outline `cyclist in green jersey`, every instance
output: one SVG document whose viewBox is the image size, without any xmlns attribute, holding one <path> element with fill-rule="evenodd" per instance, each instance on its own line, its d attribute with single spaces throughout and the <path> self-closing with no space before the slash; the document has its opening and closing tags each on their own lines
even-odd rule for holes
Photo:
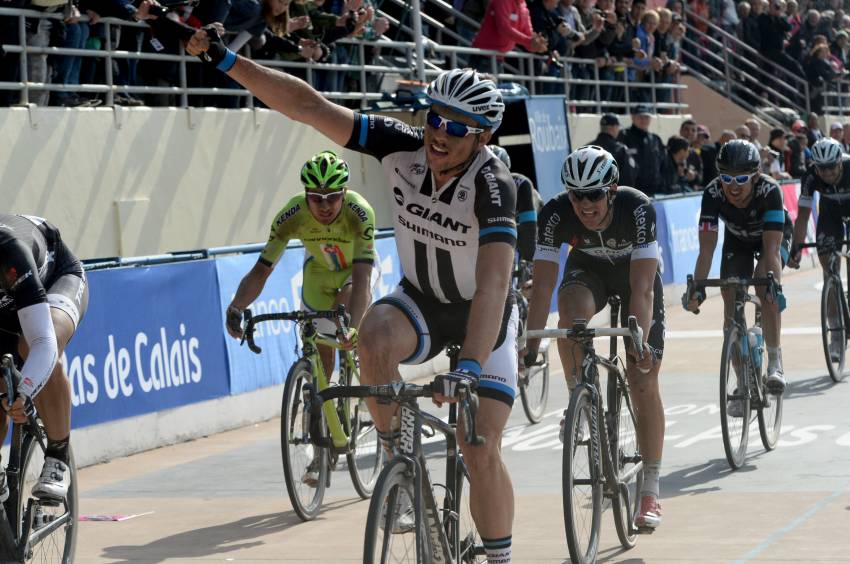
<svg viewBox="0 0 850 564">
<path fill-rule="evenodd" d="M 260 295 L 269 276 L 291 240 L 299 239 L 305 247 L 305 261 L 303 267 L 302 297 L 303 309 L 315 311 L 334 309 L 341 303 L 350 315 L 350 327 L 357 328 L 371 300 L 371 275 L 375 258 L 374 239 L 375 222 L 373 209 L 364 197 L 348 188 L 349 170 L 347 163 L 330 150 L 315 154 L 301 169 L 301 179 L 305 192 L 294 197 L 280 210 L 272 222 L 270 237 L 257 262 L 241 281 L 234 297 L 226 311 L 227 332 L 236 339 L 242 339 L 242 312 Z M 319 346 L 319 351 L 326 373 L 330 374 L 335 364 L 333 348 Z M 317 331 L 333 334 L 336 328 L 329 320 L 316 321 Z M 356 345 L 356 330 L 340 337 L 348 350 Z M 303 480 L 309 484 L 313 477 L 309 469 Z"/>
</svg>

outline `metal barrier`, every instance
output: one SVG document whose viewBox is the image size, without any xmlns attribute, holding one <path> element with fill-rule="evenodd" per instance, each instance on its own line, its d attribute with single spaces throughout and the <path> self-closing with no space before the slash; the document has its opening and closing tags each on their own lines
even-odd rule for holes
<svg viewBox="0 0 850 564">
<path fill-rule="evenodd" d="M 407 79 L 428 78 L 437 75 L 447 63 L 454 69 L 473 55 L 489 58 L 492 70 L 504 66 L 504 72 L 496 72 L 500 82 L 517 82 L 531 94 L 547 93 L 574 94 L 575 87 L 582 87 L 588 99 L 569 101 L 576 108 L 588 108 L 600 113 L 608 108 L 629 108 L 637 102 L 635 92 L 650 90 L 649 95 L 640 97 L 644 103 L 651 101 L 655 107 L 679 114 L 688 106 L 678 102 L 659 102 L 659 91 L 670 91 L 669 99 L 676 100 L 683 85 L 656 82 L 652 72 L 649 82 L 629 81 L 628 72 L 623 72 L 622 80 L 602 80 L 594 59 L 559 58 L 564 68 L 561 77 L 540 75 L 550 57 L 521 52 L 505 53 L 475 49 L 469 47 L 440 45 L 430 40 L 404 42 L 381 39 L 372 43 L 344 38 L 336 43 L 357 51 L 359 64 L 337 64 L 263 60 L 256 61 L 271 68 L 301 69 L 308 83 L 317 86 L 316 73 L 322 71 L 357 73 L 360 88 L 355 91 L 321 91 L 329 99 L 359 101 L 361 109 L 367 109 L 372 102 L 386 99 L 388 88 L 369 91 L 370 79 L 379 84 L 385 77 L 394 75 Z M 165 94 L 179 97 L 179 107 L 189 107 L 189 95 L 214 96 L 232 96 L 244 98 L 244 106 L 253 107 L 253 96 L 245 89 L 190 87 L 187 82 L 187 64 L 201 64 L 197 58 L 184 53 L 182 43 L 177 54 L 165 54 L 113 49 L 113 29 L 146 29 L 146 24 L 113 18 L 102 18 L 98 21 L 106 27 L 104 51 L 50 47 L 32 47 L 26 45 L 26 18 L 63 20 L 62 14 L 0 7 L 0 17 L 18 17 L 19 44 L 4 44 L 3 49 L 10 54 L 20 54 L 20 80 L 16 82 L 0 82 L 0 90 L 21 91 L 21 104 L 29 104 L 32 90 L 104 94 L 106 106 L 114 105 L 116 94 Z M 89 84 L 75 85 L 30 82 L 27 73 L 27 57 L 60 55 L 104 60 L 105 84 Z M 129 60 L 169 62 L 178 64 L 177 84 L 170 86 L 117 85 L 113 71 L 113 60 Z M 571 78 L 569 68 L 580 65 L 593 70 L 591 79 Z M 366 49 L 381 48 L 372 64 L 362 64 L 366 59 Z M 619 101 L 610 101 L 608 92 L 618 93 Z M 250 49 L 246 46 L 242 52 L 250 58 Z M 89 22 L 88 16 L 82 16 L 80 22 Z"/>
<path fill-rule="evenodd" d="M 829 115 L 842 116 L 842 117 L 850 115 L 850 84 L 850 78 L 843 77 L 830 82 L 825 88 L 821 95 L 824 97 L 823 113 Z"/>
</svg>

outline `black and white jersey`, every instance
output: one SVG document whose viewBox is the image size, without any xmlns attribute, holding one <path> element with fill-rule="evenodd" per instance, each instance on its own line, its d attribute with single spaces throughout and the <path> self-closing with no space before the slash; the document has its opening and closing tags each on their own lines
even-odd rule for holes
<svg viewBox="0 0 850 564">
<path fill-rule="evenodd" d="M 37 217 L 6 214 L 0 214 L 0 291 L 0 316 L 15 312 L 28 306 L 48 301 L 45 288 L 53 278 L 56 264 L 54 258 L 55 248 L 59 239 L 58 230 L 44 219 Z"/>
<path fill-rule="evenodd" d="M 501 161 L 486 147 L 479 152 L 465 172 L 442 187 L 435 187 L 426 160 L 423 129 L 412 127 L 391 117 L 357 114 L 353 134 L 346 147 L 375 156 L 381 161 L 392 191 L 396 243 L 405 278 L 424 294 L 445 303 L 471 301 L 476 289 L 475 273 L 479 246 L 493 242 L 516 244 L 516 187 L 509 171 Z"/>
<path fill-rule="evenodd" d="M 843 167 L 841 176 L 836 184 L 832 185 L 826 183 L 817 175 L 814 164 L 810 165 L 801 180 L 801 191 L 798 203 L 799 207 L 811 208 L 815 191 L 820 192 L 822 198 L 834 202 L 850 202 L 850 156 L 844 155 L 842 159 Z"/>
<path fill-rule="evenodd" d="M 657 259 L 659 255 L 656 236 L 656 214 L 650 198 L 638 190 L 630 187 L 618 187 L 611 205 L 612 220 L 606 229 L 599 231 L 587 229 L 577 215 L 567 192 L 560 193 L 545 204 L 538 220 L 538 237 L 535 259 L 559 263 L 560 248 L 564 244 L 571 245 L 572 251 L 611 264 L 620 263 L 638 259 Z"/>
<path fill-rule="evenodd" d="M 728 202 L 723 191 L 719 178 L 715 178 L 704 190 L 701 204 L 700 231 L 718 231 L 719 219 L 724 219 L 727 234 L 731 235 L 742 241 L 749 242 L 761 241 L 764 231 L 784 231 L 786 223 L 791 223 L 790 217 L 784 207 L 782 191 L 777 182 L 771 176 L 760 174 L 753 179 L 753 194 L 750 201 L 745 208 L 739 208 Z"/>
</svg>

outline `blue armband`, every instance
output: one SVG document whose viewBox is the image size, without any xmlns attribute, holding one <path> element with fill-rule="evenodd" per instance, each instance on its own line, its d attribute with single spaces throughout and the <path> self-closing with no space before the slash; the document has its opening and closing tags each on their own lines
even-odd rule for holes
<svg viewBox="0 0 850 564">
<path fill-rule="evenodd" d="M 459 359 L 457 363 L 456 370 L 464 370 L 474 374 L 475 376 L 480 377 L 482 372 L 482 368 L 479 362 L 473 359 L 468 359 Z"/>
</svg>

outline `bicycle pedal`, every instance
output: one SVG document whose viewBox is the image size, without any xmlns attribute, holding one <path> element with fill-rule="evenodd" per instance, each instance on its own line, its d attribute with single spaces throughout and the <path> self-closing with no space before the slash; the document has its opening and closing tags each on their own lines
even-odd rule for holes
<svg viewBox="0 0 850 564">
<path fill-rule="evenodd" d="M 633 531 L 637 534 L 646 535 L 650 535 L 654 533 L 655 532 L 655 528 L 649 527 L 636 527 L 635 531 Z"/>
</svg>

